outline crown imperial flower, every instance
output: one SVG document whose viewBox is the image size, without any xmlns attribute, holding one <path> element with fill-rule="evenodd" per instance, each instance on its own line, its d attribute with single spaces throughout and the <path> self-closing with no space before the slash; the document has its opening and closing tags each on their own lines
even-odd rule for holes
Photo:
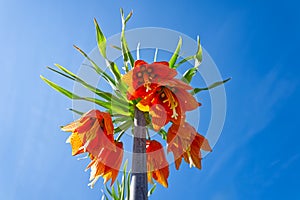
<svg viewBox="0 0 300 200">
<path fill-rule="evenodd" d="M 169 176 L 169 165 L 166 159 L 164 151 L 162 146 L 158 141 L 154 140 L 147 140 L 146 143 L 147 163 L 147 168 L 148 180 L 150 183 L 154 183 L 153 182 L 152 178 L 165 187 L 168 187 L 168 182 L 167 180 Z"/>
</svg>

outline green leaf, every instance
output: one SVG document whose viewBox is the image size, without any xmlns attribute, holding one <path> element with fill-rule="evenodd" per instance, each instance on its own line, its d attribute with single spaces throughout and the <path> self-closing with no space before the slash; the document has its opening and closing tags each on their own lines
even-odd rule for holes
<svg viewBox="0 0 300 200">
<path fill-rule="evenodd" d="M 127 181 L 126 187 L 127 185 L 127 199 L 130 199 L 130 183 L 131 175 L 131 171 L 129 171 L 127 175 L 127 180 L 126 183 Z"/>
<path fill-rule="evenodd" d="M 106 184 L 105 183 L 105 188 L 109 195 L 112 196 L 112 191 L 108 188 Z"/>
<path fill-rule="evenodd" d="M 179 68 L 178 67 L 186 62 L 195 58 L 195 55 L 191 56 L 189 56 L 183 59 L 175 65 L 175 68 Z"/>
<path fill-rule="evenodd" d="M 50 86 L 57 91 L 72 99 L 79 99 L 81 98 L 77 95 L 65 89 L 54 83 L 42 76 L 39 77 L 44 81 Z"/>
<path fill-rule="evenodd" d="M 127 168 L 128 160 L 126 160 L 123 166 L 123 171 L 122 180 L 122 184 L 121 191 L 120 200 L 124 200 L 125 198 L 126 181 L 126 172 Z"/>
<path fill-rule="evenodd" d="M 192 95 L 197 94 L 197 93 L 205 90 L 209 90 L 214 88 L 225 83 L 230 80 L 232 79 L 230 78 L 226 79 L 225 80 L 216 82 L 205 88 L 194 88 L 191 92 Z"/>
<path fill-rule="evenodd" d="M 156 188 L 156 184 L 154 184 L 150 190 L 148 192 L 148 197 L 150 197 L 152 195 Z"/>
<path fill-rule="evenodd" d="M 189 69 L 183 74 L 183 76 L 181 80 L 186 83 L 190 83 L 193 77 L 196 73 L 198 69 L 198 67 L 193 67 Z"/>
<path fill-rule="evenodd" d="M 97 23 L 96 19 L 94 19 L 94 23 L 96 28 L 97 36 L 97 40 L 98 48 L 101 54 L 104 58 L 106 61 L 107 66 L 108 66 L 114 75 L 115 76 L 115 80 L 117 81 L 121 79 L 121 75 L 119 70 L 116 64 L 108 59 L 107 57 L 106 50 L 106 39 L 100 28 L 98 23 Z"/>
<path fill-rule="evenodd" d="M 71 108 L 67 109 L 79 115 L 83 115 L 85 113 Z"/>
<path fill-rule="evenodd" d="M 200 38 L 198 35 L 197 40 L 197 47 L 198 45 L 197 51 L 195 57 L 195 62 L 196 60 L 195 65 L 196 66 L 198 67 L 201 63 L 202 61 L 202 47 L 200 43 Z"/>
<path fill-rule="evenodd" d="M 162 136 L 162 139 L 166 140 L 167 138 L 167 133 L 164 129 L 160 129 L 158 133 Z"/>
<path fill-rule="evenodd" d="M 75 74 L 58 64 L 55 64 L 56 68 L 57 67 L 64 72 L 68 74 L 67 75 L 54 69 L 50 67 L 47 68 L 49 69 L 57 73 L 58 73 L 63 76 L 68 77 L 72 80 L 73 80 L 81 84 L 85 87 L 99 96 L 109 101 L 111 101 L 113 95 L 111 93 L 105 92 L 94 87 L 90 85 L 83 80 Z M 123 103 L 125 103 L 124 100 Z M 117 98 L 116 96 L 115 98 Z"/>
<path fill-rule="evenodd" d="M 92 64 L 92 68 L 108 82 L 113 89 L 116 89 L 116 84 L 115 80 L 99 67 L 85 52 L 75 45 L 74 46 L 88 61 Z"/>
<path fill-rule="evenodd" d="M 187 83 L 190 83 L 192 79 L 196 73 L 200 64 L 201 64 L 202 60 L 202 48 L 200 42 L 199 35 L 197 38 L 197 51 L 195 55 L 194 54 L 195 63 L 194 67 L 191 68 L 187 70 L 184 74 L 182 78 L 183 81 Z M 191 58 L 189 57 L 188 57 L 189 59 Z M 185 62 L 184 60 L 183 62 Z"/>
<path fill-rule="evenodd" d="M 122 7 L 120 10 L 121 14 L 122 24 L 121 41 L 121 45 L 123 57 L 125 69 L 126 72 L 128 72 L 128 64 L 129 62 L 132 68 L 134 65 L 134 60 L 131 54 L 127 43 L 126 40 L 125 34 L 126 24 L 131 17 L 132 15 L 132 11 L 128 14 L 126 18 L 124 17 L 124 13 Z"/>
<path fill-rule="evenodd" d="M 110 45 L 111 47 L 121 51 L 123 50 L 119 47 L 115 45 Z"/>
<path fill-rule="evenodd" d="M 104 58 L 107 58 L 106 53 L 106 39 L 100 28 L 98 23 L 97 22 L 97 21 L 94 17 L 94 23 L 96 28 L 96 32 L 97 40 L 98 48 L 101 54 Z"/>
<path fill-rule="evenodd" d="M 43 80 L 50 86 L 57 91 L 63 94 L 71 99 L 78 100 L 84 100 L 95 103 L 100 106 L 105 107 L 103 108 L 109 109 L 110 112 L 115 112 L 119 114 L 125 114 L 130 115 L 130 113 L 124 111 L 120 108 L 116 106 L 111 107 L 111 102 L 108 102 L 100 100 L 95 98 L 89 97 L 81 97 L 69 91 L 54 83 L 42 76 L 40 76 L 42 80 Z M 119 112 L 121 113 L 118 113 Z"/>
<path fill-rule="evenodd" d="M 169 64 L 170 68 L 176 68 L 175 64 L 179 55 L 181 49 L 182 43 L 182 38 L 180 37 L 175 51 L 174 52 L 170 60 L 169 59 Z"/>
<path fill-rule="evenodd" d="M 118 198 L 114 187 L 112 187 L 111 190 L 112 196 L 114 200 L 118 200 Z"/>
<path fill-rule="evenodd" d="M 106 62 L 106 63 L 110 69 L 113 74 L 114 74 L 116 82 L 119 82 L 121 80 L 121 76 L 122 77 L 118 67 L 115 63 L 107 59 Z"/>
</svg>

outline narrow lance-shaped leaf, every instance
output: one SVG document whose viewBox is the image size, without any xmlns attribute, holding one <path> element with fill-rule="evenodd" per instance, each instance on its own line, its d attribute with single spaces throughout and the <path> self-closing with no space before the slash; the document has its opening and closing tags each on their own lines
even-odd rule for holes
<svg viewBox="0 0 300 200">
<path fill-rule="evenodd" d="M 72 108 L 67 109 L 79 115 L 83 115 L 85 113 L 80 111 L 79 111 Z"/>
<path fill-rule="evenodd" d="M 125 19 L 124 13 L 122 7 L 120 10 L 121 14 L 122 24 L 121 41 L 121 43 L 123 58 L 125 67 L 125 71 L 128 72 L 128 64 L 129 62 L 132 68 L 134 65 L 134 60 L 130 52 L 128 45 L 126 41 L 125 34 L 126 24 L 131 17 L 132 15 L 132 11 L 128 14 L 126 18 Z"/>
<path fill-rule="evenodd" d="M 229 79 L 224 79 L 226 80 L 216 82 L 205 88 L 194 88 L 191 92 L 192 95 L 197 94 L 197 93 L 205 90 L 209 90 L 214 88 L 225 83 L 231 79 L 232 78 L 227 78 Z"/>
<path fill-rule="evenodd" d="M 189 56 L 185 58 L 178 62 L 175 66 L 175 68 L 179 68 L 178 67 L 186 62 L 195 58 L 195 55 L 191 56 Z"/>
<path fill-rule="evenodd" d="M 88 89 L 101 97 L 111 102 L 112 94 L 105 92 L 94 87 L 90 85 L 84 81 L 76 75 L 70 71 L 58 64 L 55 64 L 56 68 L 57 67 L 64 72 L 68 74 L 67 75 L 54 69 L 50 67 L 47 67 L 48 69 L 68 78 L 81 84 Z"/>
<path fill-rule="evenodd" d="M 42 76 L 39 77 L 44 81 L 50 86 L 57 91 L 63 94 L 69 98 L 74 99 L 79 99 L 81 98 L 77 95 L 65 89 L 54 83 Z"/>
<path fill-rule="evenodd" d="M 120 200 L 125 200 L 125 196 L 126 184 L 126 176 L 127 166 L 128 160 L 126 160 L 123 167 L 123 171 L 122 180 L 121 185 L 122 183 L 120 198 Z"/>
<path fill-rule="evenodd" d="M 183 81 L 187 83 L 190 83 L 192 79 L 196 73 L 200 64 L 201 64 L 202 60 L 202 48 L 201 46 L 199 36 L 197 39 L 197 51 L 194 57 L 195 61 L 195 63 L 194 67 L 191 68 L 187 70 L 184 74 L 182 78 Z"/>
<path fill-rule="evenodd" d="M 197 67 L 201 64 L 202 60 L 202 47 L 200 43 L 200 38 L 198 35 L 197 40 L 197 51 L 195 57 L 195 66 L 197 66 Z"/>
<path fill-rule="evenodd" d="M 100 28 L 99 24 L 97 23 L 96 19 L 94 19 L 94 23 L 96 28 L 97 42 L 98 48 L 100 52 L 100 53 L 106 61 L 106 64 L 110 69 L 114 75 L 116 80 L 116 81 L 120 80 L 121 76 L 120 72 L 116 64 L 113 62 L 109 60 L 108 60 L 106 52 L 106 39 L 103 33 Z"/>
<path fill-rule="evenodd" d="M 129 107 L 131 103 L 127 101 L 127 100 L 123 98 L 119 98 L 111 93 L 105 92 L 94 87 L 90 85 L 81 79 L 76 75 L 63 67 L 57 64 L 55 64 L 56 66 L 68 75 L 64 74 L 63 73 L 49 67 L 48 68 L 53 71 L 71 79 L 80 83 L 85 87 L 99 96 L 105 99 L 110 102 L 111 102 L 111 104 L 117 108 L 121 108 L 124 110 L 128 110 L 128 105 Z M 88 101 L 91 101 L 91 99 L 88 99 Z M 121 113 L 125 114 L 124 113 L 123 110 Z M 98 102 L 99 102 L 99 100 L 95 101 Z M 116 111 L 119 112 L 120 112 L 120 110 Z"/>
<path fill-rule="evenodd" d="M 101 100 L 89 97 L 81 97 L 69 91 L 54 83 L 42 76 L 40 76 L 43 81 L 44 81 L 50 86 L 57 91 L 63 94 L 69 98 L 71 99 L 78 100 L 84 100 L 88 101 L 93 102 L 107 109 L 111 110 L 111 103 L 109 102 L 101 101 Z"/>
<path fill-rule="evenodd" d="M 107 81 L 113 89 L 116 89 L 116 85 L 115 80 L 111 77 L 96 64 L 87 54 L 78 47 L 75 45 L 73 46 L 89 61 L 92 65 L 93 69 Z"/>
<path fill-rule="evenodd" d="M 164 129 L 160 129 L 158 133 L 162 136 L 162 139 L 166 140 L 167 138 L 167 133 Z"/>
<path fill-rule="evenodd" d="M 176 68 L 175 64 L 179 55 L 181 49 L 182 43 L 182 38 L 180 37 L 175 51 L 174 52 L 170 60 L 169 59 L 169 64 L 170 68 Z"/>
<path fill-rule="evenodd" d="M 115 45 L 110 45 L 111 47 L 120 51 L 121 51 L 123 50 L 119 47 Z"/>
<path fill-rule="evenodd" d="M 112 196 L 114 200 L 118 200 L 118 198 L 114 187 L 114 185 L 111 189 Z"/>
<path fill-rule="evenodd" d="M 106 54 L 106 39 L 99 26 L 96 19 L 94 17 L 94 22 L 96 29 L 97 42 L 98 48 L 102 56 L 105 58 L 107 57 Z"/>
<path fill-rule="evenodd" d="M 130 183 L 131 175 L 131 171 L 128 172 L 126 183 L 127 181 L 126 185 L 127 187 L 126 192 L 127 190 L 127 200 L 131 199 L 130 198 Z"/>
<path fill-rule="evenodd" d="M 154 184 L 150 190 L 148 192 L 148 197 L 150 197 L 152 195 L 156 188 L 156 184 Z"/>
</svg>

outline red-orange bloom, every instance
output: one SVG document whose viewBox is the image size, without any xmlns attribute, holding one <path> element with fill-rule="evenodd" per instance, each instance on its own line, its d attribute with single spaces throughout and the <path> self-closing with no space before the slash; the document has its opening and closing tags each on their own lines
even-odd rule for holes
<svg viewBox="0 0 300 200">
<path fill-rule="evenodd" d="M 64 131 L 72 132 L 71 136 L 68 138 L 67 142 L 71 143 L 72 151 L 72 155 L 75 155 L 86 152 L 89 153 L 89 156 L 92 161 L 87 168 L 91 168 L 90 181 L 90 185 L 92 188 L 101 175 L 106 183 L 111 178 L 111 184 L 113 184 L 118 174 L 120 166 L 122 162 L 123 156 L 123 143 L 114 141 L 113 132 L 113 125 L 111 117 L 108 113 L 102 112 L 98 110 L 91 110 L 85 114 L 79 119 L 61 128 Z"/>
<path fill-rule="evenodd" d="M 149 64 L 142 60 L 137 60 L 134 64 L 134 68 L 127 73 L 122 77 L 123 82 L 127 84 L 128 86 L 128 91 L 127 95 L 129 100 L 137 99 L 138 98 L 142 98 L 151 92 L 155 88 L 156 88 L 159 83 L 160 85 L 160 82 L 174 78 L 177 74 L 176 70 L 174 69 L 169 68 L 169 63 L 167 62 L 156 62 Z"/>
<path fill-rule="evenodd" d="M 92 161 L 91 162 L 87 167 L 87 169 L 91 167 L 90 180 L 89 186 L 93 187 L 96 182 L 100 177 L 101 175 L 104 179 L 104 183 L 106 183 L 110 178 L 111 180 L 111 185 L 113 184 L 116 179 L 118 175 L 119 169 L 122 162 L 123 156 L 123 143 L 121 142 L 116 142 L 115 140 L 114 145 L 115 143 L 116 150 L 115 151 L 110 149 L 105 148 L 99 153 L 97 157 L 91 157 Z"/>
<path fill-rule="evenodd" d="M 155 140 L 147 140 L 146 143 L 147 163 L 147 168 L 148 182 L 153 183 L 152 177 L 153 178 L 159 183 L 165 187 L 168 187 L 168 183 L 167 179 L 169 176 L 169 165 L 166 159 L 165 154 L 163 148 L 161 144 Z"/>
<path fill-rule="evenodd" d="M 187 90 L 193 89 L 192 87 L 181 81 L 177 79 L 174 79 L 163 82 L 161 82 L 161 86 L 157 87 L 154 91 L 143 98 L 137 105 L 140 110 L 145 112 L 149 112 L 152 118 L 152 124 L 155 131 L 157 131 L 166 124 L 170 121 L 178 125 L 185 117 L 185 112 L 193 110 L 202 104 L 197 102 L 195 98 Z"/>
<path fill-rule="evenodd" d="M 98 110 L 91 110 L 85 114 L 79 119 L 61 128 L 63 131 L 72 132 L 71 136 L 68 138 L 67 142 L 71 144 L 72 150 L 72 155 L 76 155 L 81 153 L 88 152 L 93 155 L 97 155 L 104 147 L 109 149 L 114 148 L 113 141 L 114 141 L 113 134 L 113 125 L 111 117 L 108 113 L 102 112 Z"/>
<path fill-rule="evenodd" d="M 175 164 L 177 171 L 179 168 L 183 157 L 186 162 L 190 164 L 190 167 L 194 166 L 194 167 L 201 169 L 201 153 L 200 149 L 207 151 L 211 151 L 211 148 L 206 138 L 203 136 L 197 133 L 195 129 L 190 125 L 185 122 L 180 125 L 173 124 L 168 130 L 167 139 L 168 146 L 167 150 L 168 152 L 172 152 L 174 156 Z"/>
</svg>

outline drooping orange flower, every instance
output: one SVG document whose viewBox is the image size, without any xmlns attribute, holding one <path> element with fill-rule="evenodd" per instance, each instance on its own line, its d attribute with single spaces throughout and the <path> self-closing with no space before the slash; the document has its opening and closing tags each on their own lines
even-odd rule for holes
<svg viewBox="0 0 300 200">
<path fill-rule="evenodd" d="M 111 117 L 108 113 L 97 110 L 91 110 L 85 114 L 79 119 L 61 128 L 63 131 L 72 132 L 72 133 L 68 139 L 67 142 L 71 144 L 72 150 L 72 155 L 76 155 L 82 153 L 87 152 L 93 155 L 97 155 L 101 150 L 102 148 L 106 148 L 113 149 L 115 148 L 113 144 L 114 139 L 113 136 L 113 125 Z"/>
<path fill-rule="evenodd" d="M 148 182 L 153 183 L 152 177 L 153 178 L 159 183 L 165 187 L 168 187 L 168 183 L 167 179 L 169 176 L 169 165 L 166 159 L 165 154 L 163 148 L 161 144 L 155 140 L 147 140 L 146 143 L 147 163 L 147 170 Z"/>
<path fill-rule="evenodd" d="M 193 110 L 202 104 L 197 102 L 195 98 L 187 90 L 193 89 L 192 87 L 181 81 L 177 79 L 172 79 L 161 83 L 161 85 L 154 89 L 152 93 L 150 93 L 141 100 L 136 106 L 142 111 L 147 112 L 151 115 L 153 128 L 156 131 L 160 130 L 164 125 L 171 121 L 176 124 L 179 124 L 185 117 L 185 112 Z"/>
<path fill-rule="evenodd" d="M 92 189 L 97 180 L 102 176 L 104 179 L 104 183 L 106 183 L 110 178 L 111 180 L 111 185 L 113 184 L 116 179 L 118 175 L 119 169 L 122 163 L 123 155 L 123 143 L 121 142 L 114 141 L 114 144 L 116 148 L 115 151 L 110 149 L 104 148 L 96 157 L 92 156 L 91 157 L 92 161 L 91 162 L 87 167 L 87 169 L 91 168 L 90 179 L 91 183 L 90 181 L 89 185 Z"/>
<path fill-rule="evenodd" d="M 163 81 L 169 80 L 175 77 L 177 74 L 176 70 L 174 69 L 169 68 L 169 63 L 167 62 L 156 62 L 149 64 L 142 60 L 137 60 L 134 64 L 134 68 L 127 73 L 122 77 L 123 82 L 127 84 L 128 86 L 128 90 L 127 95 L 129 100 L 137 99 L 138 98 L 142 98 L 151 92 L 155 88 Z"/>
<path fill-rule="evenodd" d="M 122 162 L 123 156 L 123 146 L 122 142 L 118 142 L 114 140 L 113 133 L 113 125 L 111 117 L 109 113 L 98 111 L 100 110 L 91 110 L 83 115 L 81 118 L 61 128 L 63 131 L 72 132 L 70 136 L 67 141 L 71 144 L 72 150 L 72 155 L 88 152 L 89 156 L 92 161 L 90 163 L 87 167 L 87 169 L 91 168 L 90 181 L 91 181 L 89 185 L 93 187 L 96 182 L 101 176 L 104 178 L 104 183 L 111 179 L 111 184 L 113 184 L 118 174 L 120 166 Z"/>
<path fill-rule="evenodd" d="M 175 166 L 178 171 L 179 168 L 183 157 L 186 162 L 190 164 L 190 167 L 194 166 L 201 169 L 201 153 L 200 149 L 207 151 L 211 151 L 212 150 L 206 138 L 198 133 L 196 131 L 193 127 L 186 122 L 184 122 L 179 125 L 174 124 L 169 128 L 167 136 L 167 140 L 168 146 L 167 151 L 173 153 L 174 158 L 175 162 Z"/>
</svg>

